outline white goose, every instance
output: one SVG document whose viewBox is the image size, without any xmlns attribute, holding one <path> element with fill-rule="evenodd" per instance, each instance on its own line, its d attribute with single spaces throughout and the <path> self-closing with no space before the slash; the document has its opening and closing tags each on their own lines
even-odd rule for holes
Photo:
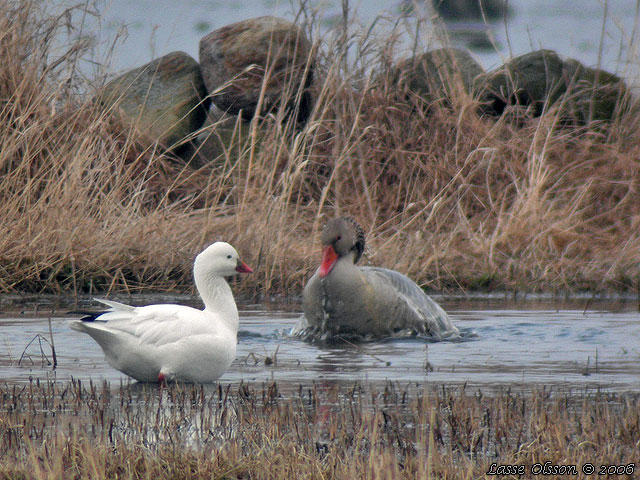
<svg viewBox="0 0 640 480">
<path fill-rule="evenodd" d="M 364 339 L 410 335 L 424 335 L 436 340 L 458 336 L 459 332 L 443 309 L 406 276 L 396 271 L 377 267 L 360 267 L 356 265 L 364 250 L 365 244 L 364 232 L 354 219 L 341 217 L 329 221 L 322 232 L 323 255 L 321 265 L 308 282 L 303 291 L 303 316 L 291 333 L 312 340 L 348 336 Z"/>
<path fill-rule="evenodd" d="M 237 308 L 230 288 L 224 277 L 242 273 L 249 273 L 253 270 L 241 261 L 235 249 L 226 242 L 215 242 L 196 257 L 194 264 L 194 277 L 196 286 L 205 306 L 204 310 L 174 304 L 160 304 L 135 307 L 108 300 L 97 300 L 111 308 L 107 311 L 89 315 L 71 324 L 73 329 L 89 334 L 102 348 L 109 364 L 116 369 L 141 382 L 179 381 L 205 383 L 217 380 L 227 369 L 235 358 L 239 318 Z"/>
</svg>

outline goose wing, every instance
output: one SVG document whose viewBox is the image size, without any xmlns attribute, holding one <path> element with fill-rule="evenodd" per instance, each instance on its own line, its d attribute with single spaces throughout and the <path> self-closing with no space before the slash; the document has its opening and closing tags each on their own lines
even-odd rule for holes
<svg viewBox="0 0 640 480">
<path fill-rule="evenodd" d="M 378 267 L 361 267 L 360 270 L 375 292 L 379 292 L 379 296 L 387 298 L 386 304 L 394 311 L 392 317 L 405 320 L 400 324 L 406 324 L 436 338 L 441 338 L 459 334 L 458 330 L 452 323 L 445 311 L 433 300 L 414 282 L 406 276 L 396 271 Z"/>
<path fill-rule="evenodd" d="M 82 325 L 75 325 L 88 333 L 99 330 L 118 335 L 125 334 L 136 338 L 140 343 L 149 345 L 160 346 L 180 341 L 189 336 L 215 333 L 215 325 L 202 310 L 180 305 L 164 304 L 135 307 L 111 301 L 98 300 L 111 308 L 107 311 L 96 317 L 94 322 L 77 322 Z"/>
</svg>

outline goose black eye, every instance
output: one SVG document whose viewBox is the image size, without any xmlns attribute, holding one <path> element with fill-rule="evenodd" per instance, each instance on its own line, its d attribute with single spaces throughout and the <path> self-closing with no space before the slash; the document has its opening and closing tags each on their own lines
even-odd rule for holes
<svg viewBox="0 0 640 480">
<path fill-rule="evenodd" d="M 232 259 L 232 255 L 230 254 L 228 255 L 227 256 L 228 259 Z"/>
</svg>

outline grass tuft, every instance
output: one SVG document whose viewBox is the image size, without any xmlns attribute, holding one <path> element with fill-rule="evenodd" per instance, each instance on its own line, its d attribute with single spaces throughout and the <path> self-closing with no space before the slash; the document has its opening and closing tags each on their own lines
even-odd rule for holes
<svg viewBox="0 0 640 480">
<path fill-rule="evenodd" d="M 235 287 L 247 293 L 297 295 L 318 263 L 318 234 L 326 220 L 338 214 L 350 214 L 366 228 L 369 247 L 364 261 L 401 270 L 433 290 L 502 289 L 531 291 L 624 290 L 637 287 L 640 277 L 640 142 L 637 116 L 632 109 L 622 110 L 612 123 L 570 128 L 560 120 L 559 108 L 547 108 L 540 118 L 528 118 L 525 112 L 507 112 L 498 120 L 479 117 L 477 101 L 464 95 L 423 108 L 422 100 L 398 95 L 386 79 L 396 55 L 401 24 L 381 40 L 372 30 L 358 31 L 348 16 L 320 41 L 316 19 L 303 2 L 301 16 L 317 43 L 313 112 L 303 128 L 283 112 L 255 117 L 250 124 L 238 124 L 232 143 L 218 158 L 199 158 L 186 165 L 122 125 L 91 102 L 99 82 L 82 83 L 78 65 L 88 54 L 89 44 L 68 31 L 68 15 L 52 16 L 41 2 L 23 2 L 14 10 L 11 3 L 0 3 L 0 123 L 0 284 L 0 292 L 22 291 L 68 293 L 190 289 L 192 259 L 206 244 L 222 239 L 231 242 L 257 271 Z M 198 133 L 218 135 L 216 122 Z"/>
<path fill-rule="evenodd" d="M 108 384 L 40 382 L 34 381 L 25 386 L 0 386 L 0 478 L 44 479 L 49 478 L 105 479 L 112 478 L 225 478 L 229 479 L 334 478 L 458 479 L 487 477 L 492 464 L 521 466 L 527 470 L 523 478 L 534 476 L 536 465 L 576 466 L 579 478 L 592 478 L 581 471 L 582 464 L 624 466 L 620 478 L 634 478 L 628 466 L 637 461 L 640 405 L 637 395 L 538 391 L 526 396 L 505 391 L 495 395 L 471 394 L 463 389 L 429 389 L 389 383 L 385 385 L 333 384 L 292 387 L 284 393 L 276 383 L 212 387 L 171 385 L 162 389 L 138 384 L 111 388 Z"/>
</svg>

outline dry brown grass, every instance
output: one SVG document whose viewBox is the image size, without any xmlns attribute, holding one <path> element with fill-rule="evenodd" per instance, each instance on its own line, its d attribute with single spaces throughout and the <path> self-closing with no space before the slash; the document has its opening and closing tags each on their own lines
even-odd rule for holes
<svg viewBox="0 0 640 480">
<path fill-rule="evenodd" d="M 392 59 L 395 33 L 380 44 L 373 35 L 351 35 L 347 29 L 319 45 L 314 90 L 316 105 L 307 126 L 298 131 L 279 114 L 253 119 L 223 156 L 198 168 L 183 165 L 91 105 L 93 87 L 85 85 L 78 94 L 76 66 L 85 45 L 71 42 L 66 52 L 53 51 L 53 32 L 64 33 L 65 17 L 51 18 L 40 3 L 23 2 L 11 12 L 12 3 L 0 3 L 0 99 L 0 201 L 0 291 L 92 292 L 183 289 L 191 283 L 191 260 L 208 243 L 221 239 L 231 242 L 257 271 L 237 285 L 248 293 L 297 295 L 318 262 L 317 236 L 325 220 L 337 214 L 348 214 L 360 220 L 368 234 L 368 262 L 402 270 L 428 288 L 440 290 L 499 288 L 530 291 L 621 290 L 637 287 L 640 277 L 640 140 L 637 117 L 628 110 L 608 126 L 567 127 L 551 107 L 541 118 L 533 119 L 512 111 L 497 120 L 478 117 L 474 99 L 459 97 L 451 107 L 433 106 L 426 114 L 418 103 L 398 97 L 384 81 L 384 71 Z M 341 55 L 352 44 L 357 58 Z M 215 135 L 216 124 L 200 133 Z"/>
<path fill-rule="evenodd" d="M 559 478 L 553 475 L 531 475 L 536 464 L 576 466 L 578 473 L 570 478 L 595 478 L 581 473 L 583 464 L 626 466 L 637 462 L 640 451 L 640 404 L 638 396 L 539 391 L 527 396 L 505 392 L 492 396 L 470 394 L 458 389 L 425 390 L 421 388 L 391 384 L 379 386 L 316 384 L 281 393 L 277 384 L 204 387 L 171 385 L 161 391 L 155 386 L 134 385 L 111 389 L 106 384 L 36 383 L 0 387 L 0 479 L 109 479 L 197 478 L 256 479 L 308 478 L 357 479 L 463 479 L 496 478 L 486 474 L 492 464 L 524 466 L 525 476 L 507 475 L 498 478 Z M 628 470 L 615 478 L 635 478 Z"/>
</svg>

